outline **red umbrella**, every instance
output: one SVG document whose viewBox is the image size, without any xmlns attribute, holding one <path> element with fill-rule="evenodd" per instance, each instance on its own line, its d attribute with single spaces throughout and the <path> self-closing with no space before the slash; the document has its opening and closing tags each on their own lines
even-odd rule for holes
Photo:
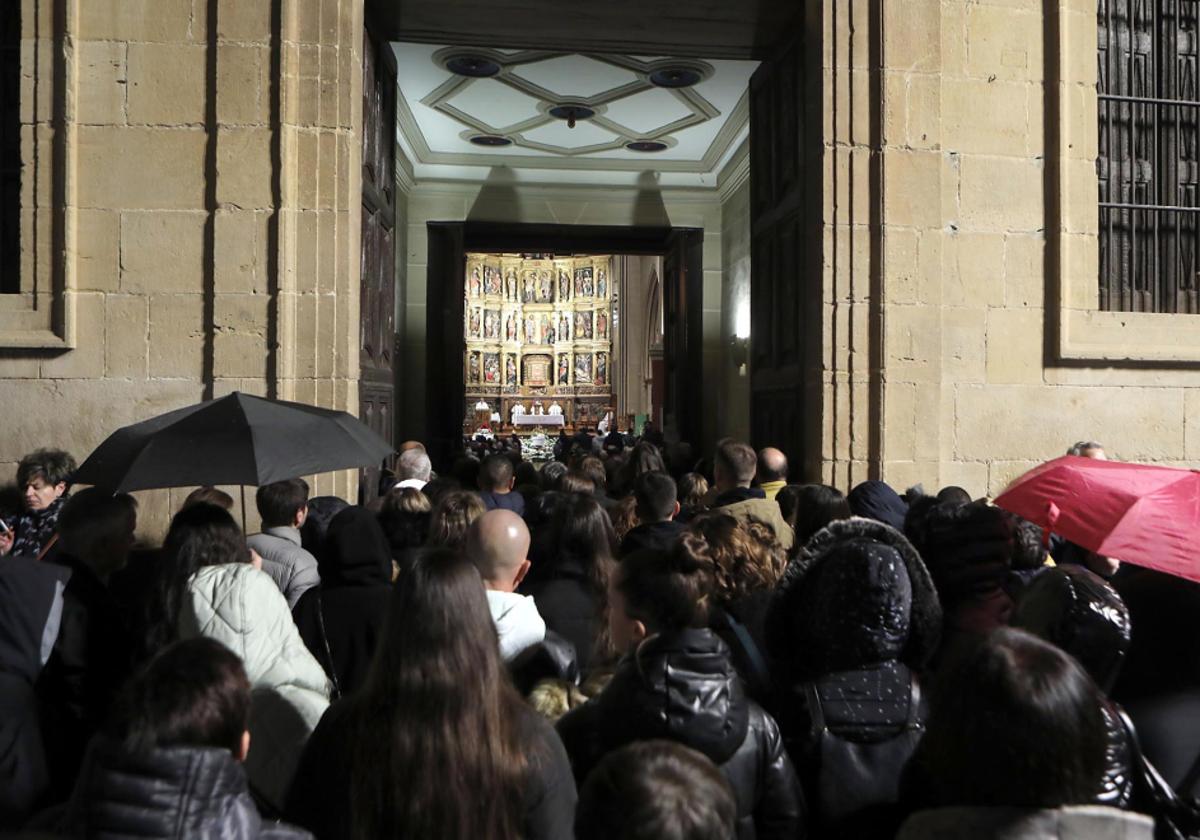
<svg viewBox="0 0 1200 840">
<path fill-rule="evenodd" d="M 1200 582 L 1200 471 L 1064 456 L 1038 466 L 1017 479 L 995 501 L 996 505 L 1033 522 L 1099 554 Z"/>
</svg>

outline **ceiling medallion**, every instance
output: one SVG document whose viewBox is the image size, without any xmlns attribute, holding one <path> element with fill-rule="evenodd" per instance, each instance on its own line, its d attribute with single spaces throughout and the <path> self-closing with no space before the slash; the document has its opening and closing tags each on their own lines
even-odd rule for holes
<svg viewBox="0 0 1200 840">
<path fill-rule="evenodd" d="M 626 144 L 625 148 L 631 151 L 647 153 L 661 152 L 668 148 L 668 144 L 660 141 L 643 140 L 639 141 L 633 141 Z"/>
<path fill-rule="evenodd" d="M 577 121 L 589 119 L 595 115 L 596 111 L 586 106 L 577 104 L 560 104 L 549 109 L 548 113 L 552 116 L 566 121 L 568 127 L 573 129 L 576 125 Z"/>
<path fill-rule="evenodd" d="M 512 145 L 513 141 L 509 138 L 497 135 L 483 134 L 471 136 L 468 141 L 476 146 L 491 147 L 502 147 Z"/>
<path fill-rule="evenodd" d="M 449 71 L 457 75 L 474 78 L 487 78 L 497 75 L 501 69 L 500 64 L 489 58 L 480 55 L 463 53 L 452 56 L 444 60 L 444 67 Z"/>
<path fill-rule="evenodd" d="M 702 81 L 703 75 L 696 69 L 686 66 L 666 66 L 653 71 L 648 77 L 651 84 L 661 88 L 684 88 L 691 87 Z"/>
</svg>

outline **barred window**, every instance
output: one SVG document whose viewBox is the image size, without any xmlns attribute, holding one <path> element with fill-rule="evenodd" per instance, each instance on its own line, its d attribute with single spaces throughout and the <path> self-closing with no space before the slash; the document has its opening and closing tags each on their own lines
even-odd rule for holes
<svg viewBox="0 0 1200 840">
<path fill-rule="evenodd" d="M 20 291 L 19 265 L 20 193 L 20 116 L 19 100 L 21 84 L 20 77 L 20 2 L 0 2 L 0 293 L 15 293 Z"/>
<path fill-rule="evenodd" d="M 1200 235 L 1200 202 L 1197 195 L 1200 106 L 1197 87 L 1198 23 L 1200 0 L 1098 0 L 1098 87 L 1099 121 L 1099 298 L 1101 310 L 1173 313 L 1200 313 L 1200 284 L 1197 279 L 1197 248 Z"/>
</svg>

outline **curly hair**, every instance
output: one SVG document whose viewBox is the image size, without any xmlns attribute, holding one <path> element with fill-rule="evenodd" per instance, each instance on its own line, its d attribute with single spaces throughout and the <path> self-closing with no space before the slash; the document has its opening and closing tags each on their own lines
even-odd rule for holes
<svg viewBox="0 0 1200 840">
<path fill-rule="evenodd" d="M 756 522 L 744 522 L 721 511 L 700 514 L 689 525 L 689 531 L 703 539 L 709 547 L 709 554 L 715 566 L 716 580 L 715 594 L 718 601 L 727 605 L 755 591 L 774 588 L 782 576 L 787 564 L 787 556 L 769 526 Z"/>
<path fill-rule="evenodd" d="M 609 513 L 617 539 L 621 540 L 639 523 L 636 507 L 636 498 L 629 496 L 620 500 Z"/>
</svg>

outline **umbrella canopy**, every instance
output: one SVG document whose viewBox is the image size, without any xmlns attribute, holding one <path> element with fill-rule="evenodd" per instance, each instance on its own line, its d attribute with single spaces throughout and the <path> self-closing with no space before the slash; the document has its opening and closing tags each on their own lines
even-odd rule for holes
<svg viewBox="0 0 1200 840">
<path fill-rule="evenodd" d="M 83 463 L 73 479 L 79 483 L 96 485 L 117 492 L 182 486 L 232 484 L 258 486 L 294 477 L 350 468 L 376 466 L 394 451 L 390 445 L 350 414 L 297 403 L 271 400 L 236 392 L 225 397 L 176 410 L 115 431 Z"/>
<path fill-rule="evenodd" d="M 1037 467 L 1017 479 L 995 501 L 996 505 L 1055 532 L 1077 544 L 1096 553 L 1200 582 L 1200 473 L 1191 470 L 1064 456 Z"/>
</svg>

